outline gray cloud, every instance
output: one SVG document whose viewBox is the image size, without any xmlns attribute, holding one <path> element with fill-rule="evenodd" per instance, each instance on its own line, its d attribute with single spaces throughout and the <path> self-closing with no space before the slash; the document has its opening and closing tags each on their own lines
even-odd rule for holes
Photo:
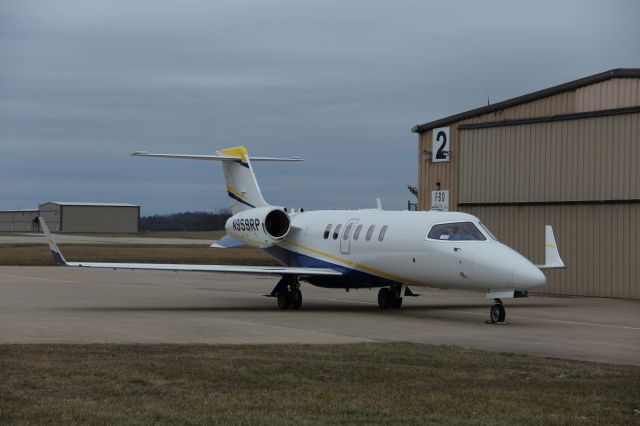
<svg viewBox="0 0 640 426">
<path fill-rule="evenodd" d="M 487 96 L 494 102 L 612 68 L 637 66 L 640 58 L 640 31 L 635 23 L 640 7 L 636 1 L 494 2 L 249 1 L 239 2 L 181 1 L 23 1 L 0 4 L 0 176 L 2 183 L 0 208 L 28 207 L 49 199 L 139 202 L 145 213 L 217 208 L 227 204 L 218 165 L 127 157 L 134 150 L 209 153 L 220 147 L 243 144 L 258 155 L 296 155 L 306 157 L 305 164 L 261 164 L 256 167 L 265 194 L 273 201 L 290 206 L 352 208 L 372 206 L 376 196 L 382 196 L 387 208 L 404 209 L 410 196 L 404 185 L 417 182 L 417 137 L 408 132 L 413 125 L 486 104 Z"/>
</svg>

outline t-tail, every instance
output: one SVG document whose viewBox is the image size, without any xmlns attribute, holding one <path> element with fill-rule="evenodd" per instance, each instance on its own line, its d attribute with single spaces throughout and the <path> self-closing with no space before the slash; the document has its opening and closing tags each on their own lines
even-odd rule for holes
<svg viewBox="0 0 640 426">
<path fill-rule="evenodd" d="M 162 154 L 143 151 L 134 152 L 132 156 L 140 156 L 185 159 L 221 161 L 226 181 L 226 188 L 229 199 L 231 210 L 234 215 L 242 211 L 249 209 L 267 206 L 270 206 L 264 199 L 261 192 L 251 164 L 254 161 L 303 161 L 299 157 L 287 158 L 259 157 L 249 156 L 247 149 L 244 146 L 236 147 L 217 150 L 215 155 Z"/>
</svg>

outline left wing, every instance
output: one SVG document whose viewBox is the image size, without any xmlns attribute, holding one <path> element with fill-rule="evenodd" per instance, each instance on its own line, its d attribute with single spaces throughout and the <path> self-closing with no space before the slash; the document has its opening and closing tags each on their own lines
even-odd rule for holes
<svg viewBox="0 0 640 426">
<path fill-rule="evenodd" d="M 286 275 L 307 276 L 341 276 L 342 272 L 328 268 L 287 267 L 269 266 L 214 265 L 174 264 L 121 263 L 85 262 L 67 262 L 54 240 L 43 218 L 39 217 L 38 219 L 46 236 L 54 260 L 57 265 L 73 267 L 100 268 L 107 269 L 153 270 L 182 271 L 207 272 L 252 274 L 271 275 L 277 275 L 282 276 Z"/>
</svg>

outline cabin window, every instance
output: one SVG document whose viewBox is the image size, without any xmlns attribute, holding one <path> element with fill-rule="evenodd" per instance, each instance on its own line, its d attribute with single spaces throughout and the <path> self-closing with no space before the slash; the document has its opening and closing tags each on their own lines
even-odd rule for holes
<svg viewBox="0 0 640 426">
<path fill-rule="evenodd" d="M 386 226 L 385 224 L 381 229 L 379 234 L 378 239 L 381 243 L 382 242 L 385 236 L 386 232 L 388 228 L 387 224 Z"/>
<path fill-rule="evenodd" d="M 341 230 L 342 226 L 342 224 L 338 224 L 335 229 L 333 235 L 333 239 L 336 240 L 338 238 L 340 230 Z"/>
<path fill-rule="evenodd" d="M 457 222 L 451 223 L 434 225 L 429 232 L 427 237 L 430 239 L 460 241 L 483 241 L 487 239 L 478 228 L 471 222 Z"/>
<path fill-rule="evenodd" d="M 371 225 L 367 231 L 366 236 L 366 241 L 370 241 L 371 238 L 374 230 L 375 229 L 375 225 Z"/>
<path fill-rule="evenodd" d="M 361 224 L 357 226 L 354 233 L 353 239 L 356 240 L 358 239 L 361 231 L 363 227 L 363 225 Z"/>
<path fill-rule="evenodd" d="M 323 235 L 324 239 L 328 239 L 332 226 L 332 224 L 328 224 L 326 228 Z"/>
<path fill-rule="evenodd" d="M 353 226 L 353 224 L 351 223 L 349 224 L 348 224 L 343 235 L 343 240 L 347 240 L 349 237 L 351 230 Z"/>
<path fill-rule="evenodd" d="M 480 227 L 484 230 L 485 234 L 489 236 L 492 239 L 497 241 L 497 239 L 491 231 L 481 222 L 479 222 Z"/>
</svg>

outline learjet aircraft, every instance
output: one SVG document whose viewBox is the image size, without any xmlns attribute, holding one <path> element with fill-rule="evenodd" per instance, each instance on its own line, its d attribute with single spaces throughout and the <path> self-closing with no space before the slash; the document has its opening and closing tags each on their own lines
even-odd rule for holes
<svg viewBox="0 0 640 426">
<path fill-rule="evenodd" d="M 220 249 L 243 246 L 259 248 L 275 258 L 282 266 L 252 266 L 75 262 L 67 262 L 56 245 L 44 220 L 40 219 L 56 264 L 72 267 L 212 272 L 269 275 L 282 277 L 268 296 L 275 297 L 279 309 L 300 309 L 302 302 L 301 281 L 317 286 L 342 289 L 379 288 L 377 300 L 380 309 L 400 309 L 404 296 L 416 296 L 409 286 L 427 286 L 446 289 L 462 289 L 484 292 L 487 298 L 496 300 L 490 311 L 490 322 L 499 323 L 506 319 L 502 299 L 527 297 L 529 290 L 542 287 L 547 282 L 542 270 L 566 267 L 560 257 L 551 226 L 545 226 L 545 264 L 537 266 L 508 246 L 498 241 L 485 225 L 475 216 L 459 212 L 429 211 L 385 211 L 381 209 L 297 211 L 269 204 L 264 200 L 253 171 L 252 163 L 268 161 L 300 161 L 300 158 L 250 157 L 245 146 L 218 150 L 215 155 L 160 154 L 135 151 L 134 156 L 218 161 L 222 163 L 232 215 L 225 224 L 227 235 L 211 245 Z"/>
</svg>

